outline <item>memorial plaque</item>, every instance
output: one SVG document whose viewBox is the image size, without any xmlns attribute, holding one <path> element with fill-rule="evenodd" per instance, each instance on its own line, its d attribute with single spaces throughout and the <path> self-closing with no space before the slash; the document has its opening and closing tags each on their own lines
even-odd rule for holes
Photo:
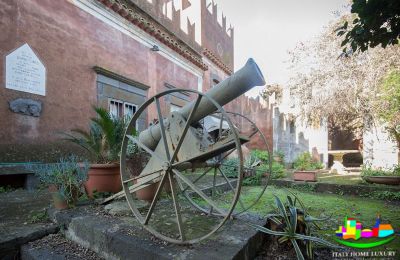
<svg viewBox="0 0 400 260">
<path fill-rule="evenodd" d="M 45 67 L 27 43 L 23 45 L 11 53 L 6 56 L 6 88 L 21 91 L 45 96 L 46 73 L 46 69 Z"/>
</svg>

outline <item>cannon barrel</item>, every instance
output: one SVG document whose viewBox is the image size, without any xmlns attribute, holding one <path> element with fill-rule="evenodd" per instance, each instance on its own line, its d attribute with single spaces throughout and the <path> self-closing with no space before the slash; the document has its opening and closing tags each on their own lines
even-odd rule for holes
<svg viewBox="0 0 400 260">
<path fill-rule="evenodd" d="M 219 104 L 223 106 L 246 92 L 256 86 L 260 86 L 265 85 L 265 80 L 259 68 L 253 59 L 250 58 L 242 68 L 206 92 L 206 95 L 212 98 Z M 160 125 L 156 124 L 141 132 L 139 136 L 139 140 L 150 149 L 155 149 L 161 137 Z M 207 98 L 203 98 L 193 116 L 192 122 L 196 122 L 209 115 L 215 112 L 217 109 Z M 192 101 L 183 107 L 178 111 L 183 117 L 187 119 L 196 101 Z"/>
</svg>

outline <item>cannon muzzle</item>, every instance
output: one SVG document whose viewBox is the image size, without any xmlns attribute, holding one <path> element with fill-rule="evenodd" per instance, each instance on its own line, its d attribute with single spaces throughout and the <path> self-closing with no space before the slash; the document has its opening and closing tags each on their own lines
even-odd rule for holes
<svg viewBox="0 0 400 260">
<path fill-rule="evenodd" d="M 251 57 L 242 68 L 223 81 L 218 84 L 205 93 L 219 104 L 223 106 L 246 92 L 256 86 L 261 86 L 266 84 L 265 80 L 259 68 L 253 59 Z M 141 132 L 139 136 L 139 140 L 150 149 L 155 149 L 161 137 L 160 125 L 156 124 Z M 215 112 L 217 109 L 210 100 L 203 98 L 193 116 L 192 122 L 197 122 L 207 116 Z M 192 101 L 183 107 L 178 111 L 183 117 L 187 119 L 195 103 Z"/>
</svg>

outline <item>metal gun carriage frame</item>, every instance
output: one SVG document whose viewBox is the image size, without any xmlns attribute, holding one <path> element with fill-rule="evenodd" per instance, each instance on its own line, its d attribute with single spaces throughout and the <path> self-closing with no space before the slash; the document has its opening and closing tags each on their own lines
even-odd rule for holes
<svg viewBox="0 0 400 260">
<path fill-rule="evenodd" d="M 243 213 L 256 204 L 263 194 L 268 184 L 268 177 L 263 188 L 253 201 L 242 202 L 240 194 L 245 171 L 242 146 L 248 143 L 253 136 L 258 135 L 269 156 L 269 173 L 272 173 L 271 164 L 271 157 L 267 141 L 264 135 L 250 119 L 238 113 L 228 112 L 224 110 L 222 106 L 256 85 L 265 84 L 264 78 L 253 60 L 249 60 L 246 66 L 206 93 L 187 89 L 171 89 L 158 94 L 146 101 L 135 113 L 126 130 L 121 151 L 121 175 L 124 192 L 130 208 L 141 225 L 156 237 L 169 242 L 179 244 L 191 244 L 196 243 L 210 236 L 223 226 L 226 221 L 233 216 Z M 127 170 L 126 158 L 128 142 L 132 142 L 149 155 L 150 158 L 139 176 L 131 176 Z M 169 191 L 167 196 L 162 200 L 171 202 L 175 219 L 173 224 L 177 227 L 176 232 L 165 231 L 166 223 L 156 223 L 161 217 L 155 213 L 155 209 L 164 195 L 166 187 Z M 192 101 L 178 111 L 163 115 L 160 100 L 172 94 L 178 93 L 195 96 Z M 131 134 L 135 129 L 138 121 L 151 107 L 156 111 L 158 122 L 142 132 L 137 137 Z M 135 192 L 151 185 L 156 185 L 157 189 L 153 199 L 147 207 L 138 207 L 138 202 L 135 198 Z M 199 122 L 206 117 L 211 115 L 219 121 L 218 135 L 211 136 Z M 224 160 L 233 153 L 237 159 L 235 178 L 229 177 L 220 168 L 224 166 Z M 247 122 L 250 126 L 250 132 L 241 132 L 238 126 L 231 117 L 239 118 L 240 122 Z M 201 233 L 192 234 L 189 230 L 196 229 L 198 225 L 192 222 L 200 221 L 205 218 L 210 218 L 204 221 L 206 227 Z M 219 192 L 220 187 L 225 187 L 225 192 Z M 222 182 L 217 184 L 217 177 Z M 208 186 L 203 183 L 208 180 Z"/>
</svg>

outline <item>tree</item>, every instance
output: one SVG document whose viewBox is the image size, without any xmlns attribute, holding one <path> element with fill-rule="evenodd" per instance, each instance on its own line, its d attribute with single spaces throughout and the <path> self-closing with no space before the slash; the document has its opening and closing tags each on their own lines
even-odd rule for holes
<svg viewBox="0 0 400 260">
<path fill-rule="evenodd" d="M 301 43 L 291 52 L 291 68 L 296 72 L 289 82 L 291 94 L 297 101 L 297 105 L 300 109 L 299 114 L 308 124 L 317 125 L 322 118 L 327 118 L 329 123 L 343 130 L 349 130 L 353 132 L 356 138 L 361 138 L 364 130 L 380 122 L 384 117 L 380 116 L 379 111 L 384 108 L 375 101 L 379 99 L 381 85 L 384 78 L 389 72 L 400 68 L 400 45 L 373 48 L 363 52 L 351 52 L 343 53 L 341 49 L 341 39 L 336 36 L 335 29 L 345 21 L 349 21 L 352 17 L 348 14 L 329 26 L 323 34 L 313 42 Z"/>
<path fill-rule="evenodd" d="M 400 0 L 354 0 L 351 9 L 351 13 L 357 15 L 351 23 L 348 21 L 344 22 L 342 26 L 338 27 L 337 34 L 339 36 L 345 35 L 345 39 L 341 42 L 342 46 L 349 45 L 354 52 L 358 50 L 365 52 L 369 47 L 373 48 L 379 45 L 384 48 L 387 46 L 398 44 L 400 33 Z M 347 51 L 345 47 L 344 52 Z"/>
<path fill-rule="evenodd" d="M 378 115 L 386 124 L 387 128 L 392 135 L 396 140 L 400 147 L 400 70 L 394 70 L 386 75 L 379 88 L 377 98 L 375 102 L 375 109 Z"/>
</svg>

